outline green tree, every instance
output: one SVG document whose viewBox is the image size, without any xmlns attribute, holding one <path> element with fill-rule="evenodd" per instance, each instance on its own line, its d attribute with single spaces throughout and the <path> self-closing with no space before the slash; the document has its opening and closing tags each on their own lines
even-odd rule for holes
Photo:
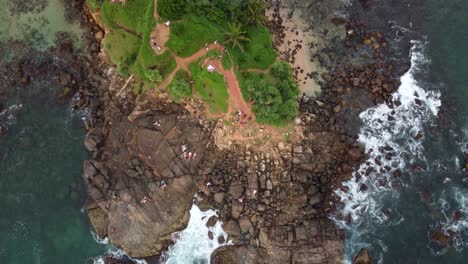
<svg viewBox="0 0 468 264">
<path fill-rule="evenodd" d="M 247 3 L 247 11 L 248 9 L 247 18 L 247 23 L 250 24 L 265 24 L 267 21 L 267 17 L 265 16 L 266 2 L 263 0 L 249 0 Z"/>
<path fill-rule="evenodd" d="M 158 0 L 157 9 L 160 16 L 165 19 L 176 20 L 181 18 L 185 13 L 185 1 L 183 0 Z"/>
<path fill-rule="evenodd" d="M 229 31 L 225 33 L 224 34 L 226 38 L 225 44 L 233 46 L 231 47 L 233 48 L 237 47 L 242 51 L 240 52 L 244 52 L 243 44 L 249 41 L 249 39 L 246 35 L 246 31 L 243 31 L 242 28 L 241 24 L 237 23 L 229 23 Z"/>
<path fill-rule="evenodd" d="M 291 77 L 291 75 L 292 69 L 290 65 L 284 62 L 280 61 L 277 62 L 276 62 L 272 65 L 271 69 L 272 75 L 281 80 L 286 80 Z"/>
</svg>

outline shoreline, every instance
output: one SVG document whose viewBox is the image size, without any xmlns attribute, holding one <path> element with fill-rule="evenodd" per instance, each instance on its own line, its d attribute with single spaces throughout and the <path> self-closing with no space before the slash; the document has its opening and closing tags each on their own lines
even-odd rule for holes
<svg viewBox="0 0 468 264">
<path fill-rule="evenodd" d="M 320 221 L 324 221 L 329 222 L 327 215 L 332 207 L 328 203 L 334 200 L 330 196 L 331 193 L 341 181 L 349 176 L 350 169 L 358 165 L 363 158 L 363 153 L 352 137 L 346 136 L 342 136 L 347 134 L 344 123 L 337 123 L 339 130 L 336 132 L 331 132 L 336 130 L 335 124 L 323 119 L 334 115 L 338 122 L 343 115 L 343 113 L 351 111 L 355 114 L 381 101 L 385 100 L 398 85 L 393 85 L 386 91 L 371 89 L 367 97 L 375 97 L 363 105 L 357 107 L 348 105 L 345 100 L 334 104 L 332 103 L 337 101 L 331 98 L 336 97 L 336 93 L 351 93 L 350 88 L 338 90 L 333 87 L 323 87 L 326 83 L 332 81 L 335 75 L 330 76 L 330 70 L 321 75 L 322 81 L 316 82 L 322 86 L 321 94 L 317 98 L 313 99 L 306 95 L 301 98 L 300 103 L 302 111 L 300 122 L 296 126 L 302 127 L 303 135 L 293 141 L 292 144 L 286 144 L 285 148 L 280 141 L 277 146 L 263 147 L 264 150 L 268 150 L 272 156 L 267 158 L 261 154 L 260 163 L 254 162 L 246 167 L 252 167 L 256 171 L 266 165 L 261 164 L 273 164 L 286 162 L 283 166 L 289 163 L 286 167 L 292 166 L 287 171 L 288 174 L 292 172 L 306 175 L 311 173 L 313 174 L 320 173 L 325 164 L 330 163 L 332 171 L 328 177 L 326 172 L 316 180 L 310 179 L 317 185 L 317 180 L 322 181 L 322 178 L 330 178 L 325 185 L 319 182 L 319 192 L 316 191 L 303 194 L 305 196 L 299 196 L 302 202 L 298 200 L 290 201 L 294 204 L 306 203 L 302 205 L 307 207 L 309 211 L 324 210 L 319 215 L 318 219 L 323 219 L 317 222 L 313 221 L 306 225 L 310 229 L 315 225 L 319 224 L 316 228 L 320 233 L 320 237 L 327 238 L 321 242 L 329 243 L 329 248 L 322 247 L 323 252 L 331 251 L 325 254 L 328 256 L 334 255 L 339 258 L 340 254 L 343 255 L 342 240 L 342 235 L 337 235 L 340 233 L 333 233 L 338 231 L 331 231 L 333 224 L 329 227 L 320 227 Z M 219 174 L 208 172 L 208 174 L 197 172 L 196 180 L 198 188 L 203 192 L 198 193 L 205 197 L 205 203 L 211 204 L 210 207 L 221 209 L 220 219 L 224 222 L 226 231 L 240 247 L 236 249 L 236 252 L 242 251 L 244 243 L 257 245 L 257 247 L 248 251 L 254 250 L 255 254 L 262 255 L 266 259 L 270 258 L 271 261 L 277 261 L 282 257 L 291 256 L 286 252 L 280 254 L 272 259 L 268 251 L 274 248 L 278 250 L 278 246 L 283 243 L 276 239 L 280 237 L 288 236 L 288 244 L 292 251 L 301 250 L 300 248 L 306 248 L 315 243 L 313 241 L 303 243 L 313 237 L 300 237 L 300 226 L 296 227 L 293 223 L 292 236 L 288 232 L 288 224 L 284 224 L 278 225 L 273 222 L 268 222 L 260 225 L 265 226 L 253 231 L 252 232 L 251 227 L 258 225 L 259 221 L 253 221 L 252 215 L 247 218 L 241 218 L 242 222 L 237 223 L 237 218 L 232 219 L 232 214 L 243 214 L 242 206 L 239 212 L 239 204 L 236 205 L 236 197 L 247 195 L 244 199 L 251 200 L 255 205 L 255 197 L 249 197 L 249 191 L 256 190 L 261 191 L 261 197 L 265 197 L 267 202 L 270 198 L 268 193 L 274 192 L 277 188 L 281 189 L 287 186 L 282 184 L 281 175 L 284 175 L 283 171 L 274 169 L 268 172 L 273 174 L 267 178 L 270 183 L 266 183 L 262 186 L 262 181 L 257 185 L 253 183 L 260 179 L 252 180 L 250 174 L 246 175 L 247 177 L 238 174 L 233 178 L 229 177 L 230 182 L 238 177 L 236 181 L 244 186 L 240 194 L 237 187 L 229 186 L 225 186 L 223 182 L 211 177 Z M 218 168 L 217 162 L 221 162 L 226 165 L 226 156 L 228 161 L 233 160 L 250 160 L 253 154 L 248 154 L 257 152 L 247 145 L 247 149 L 241 142 L 240 146 L 233 142 L 229 146 L 225 151 L 212 146 L 204 159 L 200 160 L 205 168 L 212 168 L 216 171 Z M 164 99 L 160 98 L 148 105 L 148 102 L 135 108 L 139 110 L 133 114 L 132 120 L 137 121 L 142 114 L 148 115 L 156 105 L 150 106 L 152 104 L 161 104 Z M 315 162 L 308 159 L 316 155 L 319 156 L 325 154 L 323 149 L 310 148 L 310 146 L 316 145 L 331 146 L 335 145 L 334 141 L 340 142 L 341 146 L 336 149 L 328 151 L 326 155 L 330 160 L 326 160 Z M 216 262 L 220 255 L 225 256 L 232 254 L 240 254 L 234 253 L 228 248 L 223 248 L 216 251 L 212 257 L 215 263 L 225 263 L 223 262 Z M 350 41 L 358 42 L 355 47 L 361 47 L 359 42 L 363 42 L 367 33 L 363 33 L 364 36 L 346 35 L 348 45 Z M 228 169 L 222 167 L 221 173 L 224 171 L 239 172 L 243 170 L 235 163 Z M 290 178 L 291 183 L 296 182 L 297 187 L 303 185 L 302 181 L 308 182 L 307 175 L 305 179 L 295 178 Z M 218 128 L 219 124 L 213 123 L 206 123 L 201 126 L 208 131 L 214 128 Z M 347 24 L 348 30 L 353 30 L 357 32 L 363 32 L 362 28 L 357 25 Z M 242 234 L 247 226 L 251 226 L 246 231 L 253 238 L 259 236 L 260 240 L 250 240 Z M 270 232 L 277 232 L 285 227 L 286 234 L 281 235 L 277 238 Z M 356 87 L 357 82 L 355 78 L 346 78 L 345 82 L 351 83 L 351 87 Z M 293 155 L 285 160 L 283 151 L 288 151 L 293 150 Z M 337 155 L 344 155 L 339 162 L 333 158 L 334 152 L 341 153 Z M 357 73 L 353 72 L 360 69 L 348 68 L 345 65 L 344 71 L 350 71 L 352 76 Z M 376 65 L 371 65 L 372 72 L 382 66 Z M 360 81 L 357 85 L 360 86 L 360 83 L 366 85 L 368 81 Z M 205 188 L 207 182 L 212 183 L 209 189 Z M 314 199 L 314 206 L 306 205 Z M 314 155 L 303 155 L 304 150 Z M 308 219 L 313 219 L 318 217 L 302 216 Z M 314 169 L 312 165 L 304 166 L 311 163 L 317 164 Z M 369 68 L 362 68 L 366 75 Z M 336 242 L 332 242 L 336 237 L 341 237 Z M 333 170 L 334 168 L 339 174 L 338 178 Z M 294 193 L 298 190 L 290 189 L 288 191 Z M 224 196 L 221 202 L 217 196 Z M 306 259 L 316 257 L 318 256 L 306 256 Z M 372 96 L 376 91 L 380 96 Z M 220 193 L 215 190 L 227 190 Z M 249 205 L 250 210 L 257 210 Z M 376 51 L 376 55 L 380 56 L 380 52 Z M 279 217 L 275 213 L 273 219 Z M 343 71 L 343 68 L 339 68 L 338 72 Z M 332 247 L 330 243 L 337 243 Z M 273 184 L 272 188 L 266 185 Z M 329 237 L 332 233 L 335 238 Z M 234 158 L 228 156 L 234 154 Z M 266 252 L 261 248 L 267 248 Z M 293 159 L 300 159 L 298 162 Z M 374 79 L 371 79 L 372 83 L 374 83 Z M 92 151 L 96 154 L 96 149 Z M 242 193 L 247 190 L 247 194 Z M 302 261 L 308 261 L 303 258 Z M 336 137 L 333 133 L 337 133 Z M 306 185 L 310 186 L 310 182 Z M 227 194 L 220 195 L 225 192 Z M 386 80 L 385 78 L 379 81 Z"/>
<path fill-rule="evenodd" d="M 250 144 L 234 139 L 221 148 L 214 143 L 213 135 L 229 135 L 230 128 L 221 122 L 200 120 L 180 105 L 172 103 L 162 96 L 158 98 L 144 96 L 135 106 L 135 98 L 128 89 L 118 97 L 114 96 L 125 83 L 125 78 L 117 77 L 115 68 L 107 65 L 99 54 L 105 31 L 92 22 L 82 1 L 74 6 L 82 9 L 82 18 L 88 24 L 96 41 L 87 45 L 95 56 L 89 56 L 84 64 L 91 67 L 86 79 L 78 81 L 77 91 L 87 85 L 80 93 L 79 107 L 92 106 L 92 118 L 86 123 L 89 131 L 84 144 L 93 157 L 84 163 L 84 176 L 91 198 L 86 205 L 88 214 L 99 236 L 107 236 L 133 256 L 142 257 L 148 252 L 159 253 L 172 242 L 168 235 L 185 227 L 188 220 L 186 210 L 196 192 L 204 198 L 205 207 L 218 208 L 227 233 L 235 240 L 237 247 L 219 249 L 212 257 L 216 260 L 234 253 L 239 260 L 243 254 L 254 252 L 273 262 L 292 258 L 299 263 L 306 263 L 315 259 L 340 258 L 343 254 L 343 235 L 328 218 L 335 201 L 331 194 L 341 181 L 349 177 L 350 170 L 363 159 L 363 153 L 346 124 L 349 113 L 354 115 L 374 104 L 385 101 L 398 84 L 391 80 L 392 76 L 378 76 L 374 73 L 390 66 L 377 63 L 363 67 L 343 66 L 323 73 L 317 83 L 321 87 L 321 94 L 314 98 L 306 95 L 300 98 L 300 114 L 293 128 L 291 140 L 278 138 L 272 143 L 269 134 L 260 135 L 261 141 Z M 158 242 L 140 240 L 155 228 L 153 222 L 161 212 L 173 212 L 173 204 L 162 205 L 157 195 L 163 195 L 170 200 L 174 197 L 184 197 L 177 215 L 165 214 L 165 222 L 177 221 L 170 231 L 156 234 Z M 358 24 L 347 23 L 347 31 L 357 32 L 349 35 L 345 41 L 352 48 L 359 49 L 369 36 Z M 185 145 L 187 140 L 197 154 L 197 159 L 186 161 L 179 158 L 180 146 Z M 142 227 L 122 232 L 118 227 L 129 224 Z M 175 140 L 169 132 L 173 129 L 184 131 Z M 159 140 L 164 146 L 170 146 L 171 152 L 151 143 Z M 385 41 L 376 33 L 371 33 L 380 46 Z M 154 128 L 155 119 L 164 125 L 162 130 Z M 354 105 L 352 98 L 362 98 L 362 105 Z M 195 131 L 196 142 L 190 142 L 192 137 L 187 131 Z M 145 197 L 149 197 L 151 205 L 141 204 Z M 184 120 L 179 124 L 170 124 L 175 119 Z M 150 222 L 140 221 L 145 217 L 154 218 Z M 124 213 L 128 210 L 132 211 L 132 219 Z M 386 89 L 382 89 L 383 83 L 390 83 Z M 134 248 L 146 244 L 144 249 Z M 278 252 L 274 257 L 270 251 Z M 381 56 L 377 49 L 374 54 Z M 306 233 L 309 229 L 316 233 Z"/>
</svg>

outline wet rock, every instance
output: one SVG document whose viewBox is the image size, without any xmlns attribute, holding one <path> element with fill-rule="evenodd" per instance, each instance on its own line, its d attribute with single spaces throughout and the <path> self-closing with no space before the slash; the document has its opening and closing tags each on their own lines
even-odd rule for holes
<svg viewBox="0 0 468 264">
<path fill-rule="evenodd" d="M 211 216 L 208 220 L 206 224 L 207 227 L 213 227 L 218 221 L 218 217 L 215 216 Z"/>
<path fill-rule="evenodd" d="M 349 150 L 348 155 L 352 160 L 357 161 L 358 161 L 363 158 L 363 154 L 364 155 L 360 148 L 353 148 Z"/>
<path fill-rule="evenodd" d="M 430 231 L 430 232 L 429 236 L 431 241 L 434 242 L 440 246 L 444 247 L 447 246 L 450 240 L 450 236 L 447 234 L 442 230 L 440 228 L 436 228 L 436 229 Z"/>
<path fill-rule="evenodd" d="M 368 249 L 362 249 L 360 250 L 353 259 L 353 264 L 371 264 L 371 260 L 367 250 Z"/>
<path fill-rule="evenodd" d="M 99 129 L 98 128 L 94 128 L 88 132 L 85 138 L 84 144 L 86 149 L 90 152 L 93 152 L 97 150 L 103 139 L 102 140 L 102 135 Z"/>
</svg>

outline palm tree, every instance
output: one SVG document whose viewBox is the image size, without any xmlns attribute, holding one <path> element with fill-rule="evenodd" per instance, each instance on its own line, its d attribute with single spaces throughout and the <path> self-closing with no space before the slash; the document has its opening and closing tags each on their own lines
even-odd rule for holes
<svg viewBox="0 0 468 264">
<path fill-rule="evenodd" d="M 260 24 L 264 24 L 267 22 L 267 18 L 265 15 L 266 4 L 264 0 L 249 0 L 247 4 L 248 14 L 247 18 L 249 24 L 254 24 L 258 23 Z"/>
<path fill-rule="evenodd" d="M 242 31 L 242 26 L 238 23 L 229 23 L 229 31 L 225 33 L 224 34 L 226 38 L 225 45 L 231 44 L 232 48 L 238 47 L 241 51 L 242 52 L 244 52 L 243 43 L 249 41 L 249 38 L 245 37 L 246 31 Z"/>
</svg>

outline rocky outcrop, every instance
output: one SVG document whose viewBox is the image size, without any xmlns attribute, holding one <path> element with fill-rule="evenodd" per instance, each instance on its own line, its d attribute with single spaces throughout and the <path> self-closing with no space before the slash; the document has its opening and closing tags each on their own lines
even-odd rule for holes
<svg viewBox="0 0 468 264">
<path fill-rule="evenodd" d="M 367 250 L 363 248 L 357 253 L 353 260 L 353 264 L 371 264 L 371 260 Z"/>
<path fill-rule="evenodd" d="M 264 264 L 271 263 L 265 250 L 252 246 L 235 246 L 223 247 L 219 248 L 212 254 L 210 263 L 215 264 Z"/>
<path fill-rule="evenodd" d="M 204 154 L 206 146 L 209 141 L 209 126 L 204 126 L 196 119 L 192 119 L 181 105 L 158 102 L 147 102 L 137 107 L 131 117 L 113 120 L 105 140 L 102 140 L 101 134 L 106 134 L 103 129 L 95 128 L 88 133 L 85 144 L 95 158 L 84 162 L 84 178 L 92 201 L 87 208 L 91 222 L 100 236 L 107 236 L 112 243 L 120 247 L 133 257 L 144 257 L 158 254 L 170 244 L 172 233 L 182 229 L 186 226 L 189 217 L 188 213 L 196 188 L 193 182 L 193 176 Z"/>
<path fill-rule="evenodd" d="M 355 160 L 347 159 L 347 154 L 351 151 L 348 145 L 338 141 L 333 133 L 324 133 L 319 136 L 310 134 L 301 141 L 293 144 L 279 143 L 274 145 L 269 143 L 258 146 L 233 145 L 231 150 L 218 150 L 215 145 L 208 153 L 197 175 L 197 185 L 214 207 L 220 209 L 220 218 L 224 223 L 224 228 L 233 242 L 240 247 L 225 248 L 215 253 L 213 259 L 214 263 L 238 263 L 239 259 L 248 259 L 252 263 L 338 263 L 342 261 L 343 251 L 343 235 L 327 217 L 327 211 L 330 206 L 331 183 L 350 173 Z M 252 259 L 248 256 L 252 253 L 260 255 L 261 259 Z"/>
</svg>

